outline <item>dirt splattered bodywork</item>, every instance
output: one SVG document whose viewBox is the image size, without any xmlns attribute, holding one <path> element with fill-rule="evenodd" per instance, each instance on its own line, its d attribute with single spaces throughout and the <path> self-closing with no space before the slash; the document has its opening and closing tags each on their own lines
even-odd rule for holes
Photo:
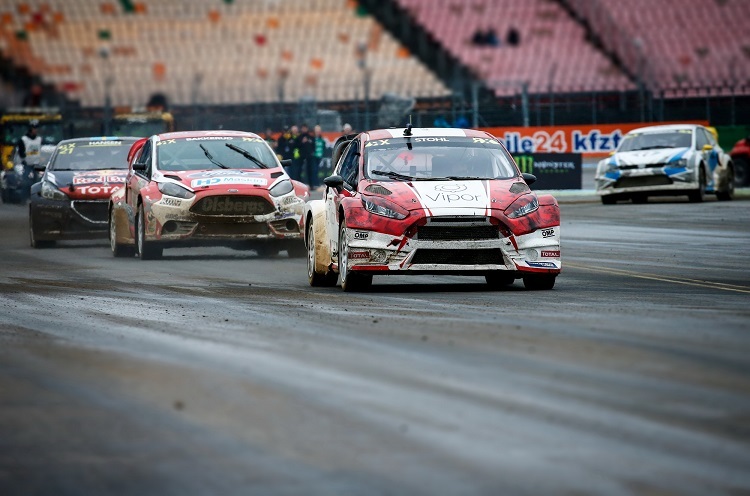
<svg viewBox="0 0 750 496">
<path fill-rule="evenodd" d="M 405 138 L 402 129 L 366 132 L 353 139 L 328 180 L 324 199 L 308 202 L 304 214 L 316 246 L 308 248 L 310 266 L 318 274 L 340 273 L 367 278 L 374 274 L 401 273 L 440 273 L 462 275 L 485 275 L 489 279 L 510 282 L 517 278 L 538 276 L 552 282 L 561 269 L 560 246 L 560 212 L 556 200 L 550 195 L 538 196 L 530 190 L 524 177 L 500 143 L 488 134 L 469 130 L 415 129 Z M 489 174 L 461 167 L 461 160 L 479 162 L 484 155 L 501 161 Z M 385 154 L 367 154 L 380 146 L 384 147 Z M 432 144 L 429 148 L 420 147 L 422 143 Z"/>
<path fill-rule="evenodd" d="M 138 245 L 139 235 L 141 243 L 160 248 L 179 246 L 212 245 L 245 246 L 237 243 L 250 242 L 248 246 L 258 249 L 285 249 L 297 252 L 304 252 L 301 233 L 303 204 L 309 196 L 309 187 L 290 179 L 266 143 L 256 135 L 247 132 L 217 132 L 170 133 L 153 137 L 135 144 L 130 154 L 131 163 L 125 188 L 113 194 L 110 200 L 111 240 L 114 252 L 117 246 Z"/>
</svg>

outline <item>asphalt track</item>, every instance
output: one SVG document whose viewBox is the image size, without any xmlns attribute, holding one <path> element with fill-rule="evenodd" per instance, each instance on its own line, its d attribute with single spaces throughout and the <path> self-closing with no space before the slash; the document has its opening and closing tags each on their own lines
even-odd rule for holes
<svg viewBox="0 0 750 496">
<path fill-rule="evenodd" d="M 690 203 L 681 199 L 606 207 L 586 196 L 567 198 L 563 204 L 563 271 L 553 291 L 529 292 L 518 281 L 506 291 L 488 292 L 481 278 L 424 277 L 376 277 L 372 292 L 344 295 L 338 288 L 314 289 L 307 286 L 304 260 L 217 248 L 166 250 L 164 260 L 113 259 L 104 242 L 66 242 L 53 249 L 29 249 L 25 207 L 0 204 L 0 495 L 185 495 L 198 494 L 323 495 L 550 494 L 573 495 L 750 495 L 750 201 Z"/>
</svg>

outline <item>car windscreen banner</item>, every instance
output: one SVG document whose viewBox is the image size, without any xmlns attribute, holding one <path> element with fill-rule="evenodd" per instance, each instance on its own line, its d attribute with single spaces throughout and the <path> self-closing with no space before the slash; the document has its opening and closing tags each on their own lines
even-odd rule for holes
<svg viewBox="0 0 750 496">
<path fill-rule="evenodd" d="M 578 153 L 532 153 L 530 154 L 513 154 L 514 158 L 521 172 L 533 174 L 537 177 L 537 181 L 530 186 L 532 190 L 582 189 L 582 155 Z"/>
</svg>

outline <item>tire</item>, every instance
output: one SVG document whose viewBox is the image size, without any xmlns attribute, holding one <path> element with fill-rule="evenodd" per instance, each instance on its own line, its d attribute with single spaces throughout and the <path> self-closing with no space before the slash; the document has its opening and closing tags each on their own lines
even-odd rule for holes
<svg viewBox="0 0 750 496">
<path fill-rule="evenodd" d="M 155 244 L 145 240 L 145 222 L 143 222 L 145 217 L 143 204 L 140 204 L 136 220 L 136 252 L 141 260 L 152 260 L 161 258 L 163 254 L 163 248 Z"/>
<path fill-rule="evenodd" d="M 503 289 L 510 285 L 512 285 L 515 279 L 514 274 L 506 271 L 496 271 L 485 275 L 485 279 L 487 284 L 491 290 L 498 290 Z"/>
<path fill-rule="evenodd" d="M 31 212 L 31 209 L 29 209 L 29 234 L 30 246 L 35 249 L 50 248 L 55 246 L 56 242 L 53 240 L 38 240 L 35 233 L 33 219 Z"/>
<path fill-rule="evenodd" d="M 316 242 L 311 222 L 309 222 L 307 228 L 307 257 L 308 279 L 310 286 L 317 287 L 332 287 L 336 285 L 338 277 L 336 273 L 331 271 L 324 273 L 319 273 L 315 271 L 316 261 Z"/>
<path fill-rule="evenodd" d="M 523 277 L 524 286 L 528 290 L 550 290 L 554 287 L 557 275 L 529 275 Z"/>
<path fill-rule="evenodd" d="M 697 190 L 692 191 L 688 193 L 688 197 L 689 201 L 695 203 L 699 203 L 704 201 L 706 184 L 705 169 L 701 163 L 699 173 L 699 186 Z"/>
<path fill-rule="evenodd" d="M 343 218 L 339 227 L 338 250 L 338 258 L 339 278 L 342 289 L 346 292 L 355 292 L 368 289 L 372 283 L 372 275 L 368 274 L 360 274 L 348 270 L 348 240 L 346 235 L 347 231 Z"/>
<path fill-rule="evenodd" d="M 287 244 L 286 250 L 289 258 L 302 258 L 308 256 L 308 251 L 303 241 L 299 241 L 291 242 Z"/>
<path fill-rule="evenodd" d="M 746 158 L 735 157 L 737 158 L 733 158 L 734 170 L 734 177 L 735 185 L 738 187 L 750 186 L 750 165 Z"/>
<path fill-rule="evenodd" d="M 121 244 L 116 242 L 116 231 L 114 219 L 114 211 L 111 209 L 109 219 L 109 237 L 110 245 L 113 256 L 118 258 L 127 257 L 132 257 L 135 252 L 135 247 Z"/>
<path fill-rule="evenodd" d="M 727 190 L 717 192 L 716 194 L 718 201 L 730 201 L 734 198 L 735 184 L 735 175 L 734 168 L 731 163 L 727 171 L 728 175 L 727 182 Z"/>
<path fill-rule="evenodd" d="M 602 197 L 601 195 L 601 200 L 602 204 L 607 205 L 612 205 L 616 203 L 618 198 L 614 195 L 603 195 Z"/>
</svg>

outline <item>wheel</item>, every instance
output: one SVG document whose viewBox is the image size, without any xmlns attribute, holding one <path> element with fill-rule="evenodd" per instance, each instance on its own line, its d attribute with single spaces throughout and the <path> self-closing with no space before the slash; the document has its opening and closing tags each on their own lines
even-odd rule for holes
<svg viewBox="0 0 750 496">
<path fill-rule="evenodd" d="M 636 194 L 631 196 L 631 200 L 633 204 L 643 204 L 647 203 L 648 199 L 648 196 L 644 194 Z"/>
<path fill-rule="evenodd" d="M 135 250 L 134 246 L 124 245 L 116 242 L 116 228 L 114 216 L 114 210 L 110 210 L 109 227 L 109 237 L 111 250 L 114 257 L 133 257 Z"/>
<path fill-rule="evenodd" d="M 706 182 L 705 169 L 701 164 L 699 172 L 699 186 L 697 190 L 692 191 L 688 193 L 688 197 L 689 201 L 695 203 L 699 202 L 703 202 L 705 195 Z"/>
<path fill-rule="evenodd" d="M 602 197 L 601 195 L 601 200 L 602 204 L 607 205 L 611 205 L 616 203 L 617 199 L 618 198 L 614 195 L 603 195 Z"/>
<path fill-rule="evenodd" d="M 552 290 L 555 284 L 556 275 L 529 275 L 523 277 L 524 286 L 528 290 Z"/>
<path fill-rule="evenodd" d="M 724 191 L 717 191 L 716 196 L 719 201 L 729 201 L 733 199 L 735 188 L 735 177 L 734 168 L 730 165 L 727 171 L 728 176 L 727 179 L 727 189 Z"/>
<path fill-rule="evenodd" d="M 739 187 L 750 186 L 750 166 L 747 159 L 738 157 L 733 159 L 734 169 L 734 175 L 735 185 Z"/>
<path fill-rule="evenodd" d="M 487 283 L 491 290 L 497 290 L 502 289 L 512 284 L 515 279 L 514 274 L 506 271 L 496 271 L 485 275 L 486 284 Z"/>
<path fill-rule="evenodd" d="M 336 285 L 338 275 L 334 272 L 330 271 L 325 273 L 319 273 L 315 271 L 316 263 L 316 241 L 312 227 L 312 223 L 309 221 L 307 228 L 307 258 L 308 278 L 310 286 L 317 287 L 332 287 Z"/>
<path fill-rule="evenodd" d="M 286 246 L 286 250 L 290 258 L 302 258 L 307 256 L 308 252 L 305 246 L 303 241 L 297 241 L 291 242 Z"/>
<path fill-rule="evenodd" d="M 145 217 L 143 204 L 140 204 L 136 220 L 136 252 L 141 260 L 151 260 L 161 258 L 163 252 L 163 248 L 145 240 Z"/>
<path fill-rule="evenodd" d="M 36 237 L 34 227 L 33 218 L 31 213 L 31 209 L 29 209 L 29 232 L 30 246 L 35 249 L 48 248 L 52 247 L 57 243 L 53 240 L 38 240 Z"/>
<path fill-rule="evenodd" d="M 348 246 L 347 229 L 344 220 L 342 219 L 339 230 L 338 247 L 338 261 L 339 275 L 342 289 L 346 292 L 354 292 L 364 290 L 370 287 L 372 283 L 372 275 L 366 274 L 360 274 L 348 270 Z"/>
</svg>

